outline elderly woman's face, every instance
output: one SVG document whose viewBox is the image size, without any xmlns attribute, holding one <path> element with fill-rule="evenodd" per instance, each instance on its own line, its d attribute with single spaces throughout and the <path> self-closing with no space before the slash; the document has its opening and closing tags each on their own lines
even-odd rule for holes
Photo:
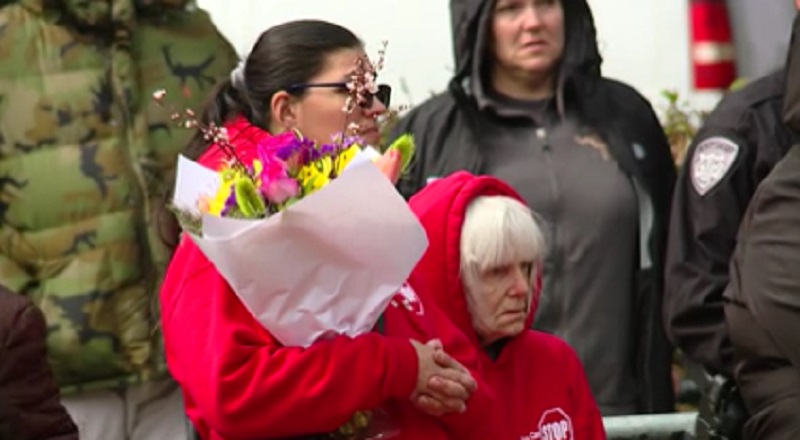
<svg viewBox="0 0 800 440">
<path fill-rule="evenodd" d="M 496 0 L 492 20 L 493 50 L 494 60 L 500 68 L 517 74 L 540 75 L 549 75 L 555 68 L 563 54 L 565 43 L 564 14 L 561 0 Z"/>
<path fill-rule="evenodd" d="M 487 345 L 503 338 L 515 336 L 525 330 L 525 324 L 531 307 L 533 262 L 517 262 L 512 264 L 487 269 L 478 273 L 477 277 L 469 282 L 466 289 L 467 304 L 474 328 L 482 344 Z"/>
</svg>

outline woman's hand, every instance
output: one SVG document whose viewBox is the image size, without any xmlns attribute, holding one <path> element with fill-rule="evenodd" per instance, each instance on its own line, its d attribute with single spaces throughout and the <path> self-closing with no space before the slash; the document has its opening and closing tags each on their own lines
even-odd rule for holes
<svg viewBox="0 0 800 440">
<path fill-rule="evenodd" d="M 430 415 L 441 416 L 450 413 L 459 413 L 466 411 L 466 401 L 478 386 L 468 370 L 443 351 L 441 344 L 437 339 L 425 344 L 412 340 L 411 342 L 417 352 L 419 368 L 417 386 L 411 398 L 417 408 Z"/>
</svg>

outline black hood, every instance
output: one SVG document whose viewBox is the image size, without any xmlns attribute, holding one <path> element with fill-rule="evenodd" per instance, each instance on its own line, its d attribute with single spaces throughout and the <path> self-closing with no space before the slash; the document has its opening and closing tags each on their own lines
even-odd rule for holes
<svg viewBox="0 0 800 440">
<path fill-rule="evenodd" d="M 791 40 L 786 63 L 786 82 L 783 113 L 784 122 L 790 129 L 796 133 L 800 133 L 800 12 L 798 12 L 794 21 Z"/>
<path fill-rule="evenodd" d="M 456 72 L 454 81 L 458 83 L 486 71 L 484 64 L 486 49 L 489 39 L 489 24 L 495 0 L 451 0 L 450 4 Z M 585 0 L 561 0 L 564 9 L 566 42 L 559 73 L 558 88 L 561 95 L 566 84 L 579 75 L 585 83 L 600 77 L 602 60 L 598 48 L 593 17 L 589 6 Z"/>
</svg>

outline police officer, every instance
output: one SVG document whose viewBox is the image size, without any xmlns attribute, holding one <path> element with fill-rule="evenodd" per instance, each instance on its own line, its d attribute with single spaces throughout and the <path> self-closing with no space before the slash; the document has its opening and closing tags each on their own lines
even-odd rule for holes
<svg viewBox="0 0 800 440">
<path fill-rule="evenodd" d="M 674 193 L 665 270 L 665 318 L 668 334 L 673 343 L 685 353 L 689 360 L 700 365 L 711 381 L 704 387 L 706 396 L 716 397 L 710 418 L 704 421 L 718 434 L 717 438 L 735 438 L 744 417 L 738 410 L 731 408 L 739 401 L 732 381 L 733 352 L 725 327 L 723 295 L 729 280 L 729 262 L 734 250 L 740 221 L 756 188 L 799 137 L 783 124 L 783 107 L 786 72 L 784 68 L 726 96 L 708 117 L 690 146 L 685 165 L 680 172 Z M 799 44 L 800 32 L 795 24 L 791 46 Z M 725 412 L 738 421 L 726 420 Z M 795 0 L 796 5 L 800 10 L 800 0 Z"/>
<path fill-rule="evenodd" d="M 748 439 L 769 440 L 796 439 L 800 438 L 800 327 L 800 297 L 797 293 L 800 285 L 800 203 L 800 144 L 796 144 L 760 185 L 744 216 L 731 264 L 731 282 L 725 293 L 725 312 L 727 328 L 734 348 L 736 382 L 749 414 L 743 430 L 743 437 Z M 793 128 L 800 126 L 799 114 L 795 111 L 792 123 Z M 795 100 L 799 97 L 787 92 L 786 101 Z"/>
</svg>

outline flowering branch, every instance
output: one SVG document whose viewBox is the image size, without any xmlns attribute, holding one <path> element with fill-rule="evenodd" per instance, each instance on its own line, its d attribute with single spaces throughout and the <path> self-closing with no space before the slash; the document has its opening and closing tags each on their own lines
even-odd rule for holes
<svg viewBox="0 0 800 440">
<path fill-rule="evenodd" d="M 205 141 L 211 143 L 218 145 L 231 162 L 231 166 L 244 172 L 252 178 L 248 168 L 239 158 L 234 147 L 231 143 L 226 128 L 211 122 L 207 126 L 201 123 L 192 109 L 188 108 L 182 111 L 174 111 L 170 116 L 170 120 L 177 123 L 181 127 L 188 129 L 196 129 L 200 131 Z M 153 93 L 152 98 L 157 105 L 164 107 L 167 92 L 162 89 Z"/>
</svg>

